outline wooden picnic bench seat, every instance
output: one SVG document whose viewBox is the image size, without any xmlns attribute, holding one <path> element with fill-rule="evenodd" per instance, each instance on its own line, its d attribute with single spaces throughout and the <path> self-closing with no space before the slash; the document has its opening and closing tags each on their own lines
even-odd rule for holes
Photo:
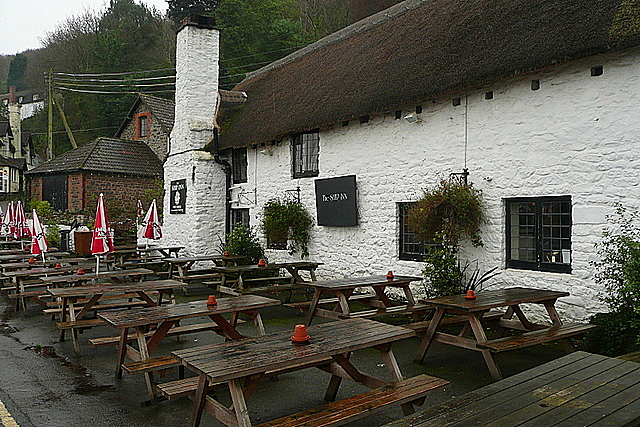
<svg viewBox="0 0 640 427">
<path fill-rule="evenodd" d="M 92 318 L 88 319 L 82 319 L 74 321 L 57 322 L 56 325 L 61 330 L 77 328 L 79 329 L 86 328 L 90 328 L 92 327 L 106 324 L 105 320 L 98 318 Z"/>
<path fill-rule="evenodd" d="M 172 356 L 161 356 L 140 361 L 124 363 L 122 367 L 127 373 L 132 374 L 143 373 L 171 369 L 180 366 L 180 362 Z"/>
<path fill-rule="evenodd" d="M 134 293 L 125 293 L 127 294 L 103 295 L 101 296 L 100 301 L 113 300 L 123 300 L 125 299 L 130 300 L 138 297 L 138 294 Z M 62 301 L 58 300 L 48 301 L 47 304 L 48 307 L 56 307 L 61 305 Z M 81 305 L 91 300 L 88 298 L 81 298 L 73 303 L 77 305 Z M 146 294 L 151 297 L 157 297 L 158 293 L 157 291 L 151 291 Z"/>
<path fill-rule="evenodd" d="M 455 315 L 453 316 L 447 316 L 442 319 L 440 323 L 442 325 L 450 325 L 462 323 L 466 322 L 468 319 L 468 317 L 463 315 Z M 425 332 L 429 326 L 432 320 L 427 320 L 425 321 L 415 322 L 407 324 L 399 325 L 414 330 L 417 332 Z M 492 321 L 499 320 L 504 314 L 504 312 L 489 312 L 484 315 L 481 320 L 484 321 Z"/>
<path fill-rule="evenodd" d="M 33 291 L 28 291 L 17 293 L 13 293 L 8 295 L 8 299 L 25 298 L 40 296 L 44 296 L 48 295 L 46 290 L 37 290 Z"/>
<path fill-rule="evenodd" d="M 371 390 L 363 393 L 291 415 L 260 424 L 259 427 L 284 427 L 303 426 L 307 427 L 340 425 L 350 421 L 356 420 L 372 414 L 381 410 L 388 406 L 397 404 L 401 405 L 406 416 L 414 411 L 413 405 L 421 405 L 429 391 L 447 385 L 448 381 L 422 374 L 392 384 Z"/>
<path fill-rule="evenodd" d="M 166 336 L 177 336 L 185 334 L 216 330 L 221 331 L 221 329 L 213 322 L 205 322 L 201 323 L 179 326 L 174 326 L 167 332 Z M 94 347 L 101 347 L 119 344 L 120 336 L 112 336 L 108 337 L 93 338 L 89 340 L 90 344 Z M 136 335 L 132 333 L 128 335 L 128 342 L 136 341 Z M 156 331 L 152 330 L 145 334 L 145 337 L 150 337 Z M 244 323 L 247 321 L 238 319 L 237 324 Z"/>
<path fill-rule="evenodd" d="M 494 339 L 475 345 L 479 348 L 488 350 L 492 352 L 499 352 L 523 348 L 543 343 L 577 336 L 595 329 L 599 326 L 590 324 L 565 324 L 560 326 L 534 331 L 528 332 L 518 335 Z"/>
<path fill-rule="evenodd" d="M 356 301 L 360 301 L 366 304 L 366 301 L 372 300 L 378 297 L 374 294 L 358 294 L 356 295 L 351 295 L 349 298 L 349 302 Z M 293 308 L 302 309 L 300 310 L 308 309 L 312 301 L 304 301 L 300 302 L 293 302 L 282 305 Z M 326 298 L 318 300 L 318 305 L 335 304 L 339 302 L 337 298 L 333 297 L 334 298 Z"/>
<path fill-rule="evenodd" d="M 403 305 L 384 308 L 380 308 L 369 310 L 365 310 L 348 314 L 338 314 L 338 317 L 343 318 L 366 318 L 389 315 L 412 313 L 418 313 L 433 310 L 433 306 L 427 304 L 417 303 L 413 305 Z"/>
<path fill-rule="evenodd" d="M 106 304 L 96 304 L 89 309 L 92 311 L 96 311 L 118 309 L 122 308 L 143 307 L 148 306 L 147 302 L 143 301 L 123 301 L 121 302 L 112 303 Z M 50 308 L 42 310 L 44 314 L 50 315 L 60 314 L 62 310 L 61 308 Z M 74 306 L 74 311 L 79 311 L 84 308 L 81 306 Z"/>
</svg>

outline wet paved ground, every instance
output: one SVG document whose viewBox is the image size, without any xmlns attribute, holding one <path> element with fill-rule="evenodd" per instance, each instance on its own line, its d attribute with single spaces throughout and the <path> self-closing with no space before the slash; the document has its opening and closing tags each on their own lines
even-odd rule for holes
<svg viewBox="0 0 640 427">
<path fill-rule="evenodd" d="M 15 313 L 3 297 L 0 301 L 1 320 L 0 325 L 0 400 L 19 426 L 66 426 L 74 424 L 96 427 L 107 426 L 178 426 L 186 424 L 191 406 L 189 399 L 167 400 L 151 406 L 140 404 L 148 398 L 142 375 L 125 375 L 121 381 L 114 378 L 115 347 L 92 348 L 87 342 L 90 337 L 117 335 L 116 330 L 107 326 L 94 328 L 81 334 L 81 355 L 75 355 L 71 341 L 58 342 L 59 333 L 52 318 L 43 315 L 35 305 L 31 303 L 26 317 L 22 312 Z M 425 408 L 490 383 L 491 379 L 480 353 L 434 344 L 428 353 L 425 366 L 411 361 L 418 344 L 417 337 L 394 343 L 394 352 L 405 378 L 423 373 L 451 380 L 451 386 L 433 392 L 426 400 Z M 277 380 L 264 380 L 248 403 L 251 417 L 254 424 L 321 405 L 329 374 L 314 368 L 278 376 Z M 497 355 L 497 360 L 505 376 L 509 376 L 563 355 L 558 346 L 547 345 Z M 293 308 L 275 307 L 262 310 L 266 331 L 293 330 L 294 325 L 303 321 L 304 317 Z M 162 344 L 157 354 L 168 354 L 175 349 L 223 341 L 218 335 L 202 333 L 182 337 L 179 343 L 173 337 Z M 386 371 L 375 349 L 357 352 L 351 360 L 365 371 L 385 377 Z M 399 408 L 392 407 L 382 413 L 354 422 L 348 426 L 378 426 L 403 416 Z M 337 398 L 346 397 L 365 390 L 362 386 L 344 381 Z M 222 426 L 208 414 L 203 417 L 202 426 Z M 205 299 L 208 291 L 204 288 L 192 293 L 191 299 Z M 245 323 L 238 328 L 253 336 L 256 329 Z M 171 373 L 158 382 L 177 379 L 177 373 Z M 8 425 L 0 412 L 0 424 Z M 220 400 L 225 400 L 224 392 L 219 392 Z"/>
</svg>

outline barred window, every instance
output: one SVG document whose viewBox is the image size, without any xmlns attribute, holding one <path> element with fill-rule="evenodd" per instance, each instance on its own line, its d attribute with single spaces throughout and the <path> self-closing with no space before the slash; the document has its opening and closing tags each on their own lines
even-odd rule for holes
<svg viewBox="0 0 640 427">
<path fill-rule="evenodd" d="M 318 168 L 319 146 L 319 132 L 317 131 L 295 134 L 292 139 L 293 178 L 317 176 L 319 172 Z"/>
<path fill-rule="evenodd" d="M 571 196 L 523 198 L 506 200 L 507 218 L 506 224 L 507 244 L 507 266 L 515 268 L 566 273 L 571 272 L 571 237 L 572 229 Z"/>
</svg>

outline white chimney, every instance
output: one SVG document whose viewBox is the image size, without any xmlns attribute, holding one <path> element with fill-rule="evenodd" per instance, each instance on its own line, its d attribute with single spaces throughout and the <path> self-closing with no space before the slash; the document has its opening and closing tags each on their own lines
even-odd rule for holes
<svg viewBox="0 0 640 427">
<path fill-rule="evenodd" d="M 163 243 L 184 245 L 186 255 L 211 254 L 218 252 L 218 243 L 224 240 L 226 214 L 226 177 L 224 171 L 211 154 L 202 149 L 212 140 L 218 97 L 219 63 L 219 33 L 212 18 L 190 17 L 184 20 L 177 33 L 176 64 L 175 119 L 170 138 L 167 158 L 164 164 L 164 183 L 165 189 Z"/>
<path fill-rule="evenodd" d="M 204 147 L 212 136 L 214 119 L 216 110 L 219 74 L 219 31 L 215 26 L 213 19 L 197 16 L 185 18 L 177 34 L 176 57 L 176 70 L 175 121 L 171 136 L 170 154 Z"/>
<path fill-rule="evenodd" d="M 10 86 L 10 93 L 8 109 L 9 121 L 13 135 L 13 144 L 15 148 L 15 152 L 11 153 L 9 147 L 5 147 L 5 156 L 10 157 L 23 157 L 21 153 L 21 108 L 20 104 L 16 102 L 16 90 L 15 86 Z"/>
</svg>

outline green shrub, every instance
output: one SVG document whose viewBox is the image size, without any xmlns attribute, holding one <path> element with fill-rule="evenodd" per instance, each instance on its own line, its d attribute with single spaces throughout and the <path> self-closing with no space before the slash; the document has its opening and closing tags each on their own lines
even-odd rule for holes
<svg viewBox="0 0 640 427">
<path fill-rule="evenodd" d="M 258 240 L 258 239 L 252 230 L 241 225 L 236 224 L 231 232 L 226 235 L 226 242 L 223 246 L 223 250 L 228 252 L 233 255 L 243 256 L 248 264 L 256 264 L 260 258 L 266 259 L 263 249 Z"/>
<path fill-rule="evenodd" d="M 603 300 L 608 306 L 610 313 L 604 314 L 597 314 L 591 318 L 591 322 L 601 326 L 600 330 L 587 335 L 583 342 L 593 347 L 591 350 L 600 353 L 604 351 L 621 354 L 635 350 L 640 343 L 640 214 L 635 211 L 630 211 L 619 203 L 615 205 L 615 212 L 607 217 L 608 226 L 603 230 L 602 240 L 595 245 L 599 259 L 591 263 L 596 270 L 595 277 L 595 282 L 605 290 Z M 633 345 L 629 343 L 628 337 L 632 337 Z M 598 347 L 603 348 L 598 352 Z"/>
<path fill-rule="evenodd" d="M 61 228 L 56 225 L 50 225 L 46 226 L 46 233 L 45 231 L 47 241 L 49 246 L 53 246 L 58 247 L 60 243 L 61 238 L 60 233 L 60 229 Z"/>
</svg>

